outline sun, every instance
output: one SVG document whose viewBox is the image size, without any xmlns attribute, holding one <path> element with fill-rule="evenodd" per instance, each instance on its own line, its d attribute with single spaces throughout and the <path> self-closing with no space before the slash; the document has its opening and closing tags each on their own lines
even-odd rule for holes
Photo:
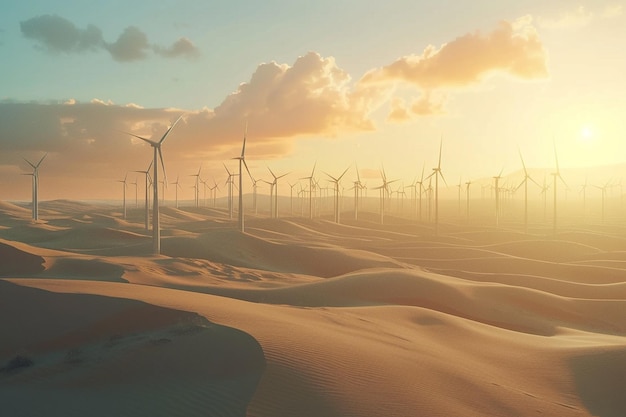
<svg viewBox="0 0 626 417">
<path fill-rule="evenodd" d="M 584 142 L 590 142 L 594 140 L 594 132 L 591 126 L 590 125 L 586 125 L 581 128 L 580 139 Z"/>
</svg>

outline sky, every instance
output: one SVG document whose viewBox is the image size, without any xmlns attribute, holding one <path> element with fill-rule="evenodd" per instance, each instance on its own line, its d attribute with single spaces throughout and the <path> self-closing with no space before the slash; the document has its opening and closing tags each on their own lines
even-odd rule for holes
<svg viewBox="0 0 626 417">
<path fill-rule="evenodd" d="M 162 146 L 169 183 L 179 178 L 181 199 L 192 199 L 195 172 L 211 183 L 226 181 L 225 165 L 235 171 L 247 125 L 246 159 L 253 177 L 270 180 L 269 166 L 276 175 L 288 173 L 278 189 L 281 194 L 289 194 L 289 185 L 310 174 L 314 165 L 319 179 L 340 175 L 348 167 L 343 186 L 349 187 L 356 178 L 356 166 L 362 181 L 373 187 L 381 184 L 380 172 L 407 185 L 437 165 L 440 145 L 442 170 L 448 184 L 521 172 L 520 152 L 527 166 L 538 177 L 555 170 L 555 147 L 560 169 L 599 172 L 595 167 L 626 163 L 626 79 L 626 4 L 622 1 L 476 1 L 360 0 L 297 2 L 283 0 L 210 2 L 200 0 L 164 1 L 131 0 L 102 2 L 79 0 L 42 1 L 26 0 L 3 7 L 0 26 L 0 200 L 30 200 L 31 192 L 31 166 L 47 154 L 40 168 L 40 199 L 121 199 L 120 180 L 136 181 L 152 159 L 151 147 L 130 134 L 159 140 L 171 123 L 183 115 Z M 245 191 L 251 192 L 250 181 L 246 179 Z"/>
</svg>

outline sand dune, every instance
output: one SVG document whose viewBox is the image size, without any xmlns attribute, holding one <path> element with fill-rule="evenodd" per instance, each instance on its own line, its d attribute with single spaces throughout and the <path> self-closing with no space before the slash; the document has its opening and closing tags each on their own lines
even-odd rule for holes
<svg viewBox="0 0 626 417">
<path fill-rule="evenodd" d="M 386 227 L 375 223 L 377 217 L 364 214 L 362 221 L 337 225 L 325 220 L 248 218 L 246 234 L 237 233 L 224 210 L 203 208 L 164 208 L 162 256 L 150 256 L 150 236 L 144 229 L 142 209 L 133 210 L 124 222 L 117 207 L 59 201 L 43 203 L 44 221 L 32 223 L 25 209 L 5 202 L 0 207 L 0 334 L 4 335 L 0 347 L 0 404 L 12 416 L 126 415 L 131 416 L 468 416 L 591 416 L 614 417 L 626 415 L 622 392 L 626 370 L 626 240 L 596 229 L 562 231 L 556 238 L 489 227 L 444 225 L 436 237 L 430 227 L 391 217 Z"/>
</svg>

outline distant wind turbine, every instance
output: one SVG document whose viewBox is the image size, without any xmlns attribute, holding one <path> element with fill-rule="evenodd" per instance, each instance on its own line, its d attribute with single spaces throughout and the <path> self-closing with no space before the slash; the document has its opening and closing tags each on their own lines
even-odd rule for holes
<svg viewBox="0 0 626 417">
<path fill-rule="evenodd" d="M 130 184 L 135 186 L 135 199 L 136 205 L 135 203 L 135 208 L 138 208 L 138 181 L 137 177 L 136 177 L 134 182 L 128 184 Z"/>
<path fill-rule="evenodd" d="M 178 200 L 178 189 L 181 188 L 182 188 L 179 181 L 179 177 L 178 175 L 176 181 L 171 183 L 171 184 L 175 186 L 175 206 L 178 210 L 179 207 Z"/>
<path fill-rule="evenodd" d="M 228 174 L 228 177 L 225 183 L 228 187 L 228 205 L 229 219 L 233 218 L 234 205 L 233 204 L 233 184 L 234 186 L 233 177 L 237 175 L 232 173 L 231 173 L 225 164 L 223 164 L 224 167 Z"/>
<path fill-rule="evenodd" d="M 152 164 L 153 168 L 153 230 L 153 252 L 155 255 L 159 255 L 161 251 L 160 240 L 160 221 L 159 210 L 158 187 L 159 183 L 158 178 L 158 159 L 160 159 L 164 177 L 166 178 L 166 173 L 161 148 L 161 146 L 176 124 L 182 119 L 182 114 L 167 130 L 158 142 L 130 133 L 127 133 L 151 145 L 153 149 L 153 160 Z"/>
<path fill-rule="evenodd" d="M 380 223 L 384 225 L 385 202 L 385 194 L 389 194 L 389 184 L 390 184 L 398 180 L 393 180 L 389 181 L 387 180 L 386 173 L 383 166 L 380 172 L 382 181 L 381 186 L 372 189 L 380 189 Z"/>
<path fill-rule="evenodd" d="M 309 211 L 310 219 L 313 219 L 313 201 L 314 179 L 314 175 L 316 166 L 316 162 L 315 162 L 310 176 L 301 178 L 302 179 L 308 179 L 309 181 Z"/>
<path fill-rule="evenodd" d="M 556 145 L 554 142 L 554 148 L 556 167 L 556 172 L 552 173 L 553 179 L 553 186 L 554 188 L 553 193 L 554 197 L 553 214 L 553 232 L 556 236 L 557 224 L 557 179 L 560 179 L 563 184 L 567 187 L 566 181 L 562 178 L 559 167 L 557 150 L 556 149 Z"/>
<path fill-rule="evenodd" d="M 500 190 L 499 181 L 502 177 L 501 176 L 504 168 L 502 168 L 502 169 L 498 175 L 493 177 L 494 181 L 495 181 L 494 185 L 495 197 L 495 223 L 498 227 L 501 211 L 500 194 Z"/>
<path fill-rule="evenodd" d="M 239 193 L 238 226 L 239 229 L 243 234 L 244 230 L 244 217 L 243 194 L 243 167 L 245 167 L 247 172 L 252 180 L 252 177 L 248 168 L 247 164 L 245 160 L 245 153 L 246 139 L 248 127 L 247 122 L 246 124 L 243 140 L 243 144 L 241 154 L 239 157 L 233 158 L 239 160 Z"/>
<path fill-rule="evenodd" d="M 526 233 L 528 229 L 528 180 L 530 180 L 538 186 L 541 187 L 528 173 L 525 163 L 520 150 L 518 148 L 519 155 L 523 166 L 524 174 L 524 178 L 517 188 L 524 184 L 524 229 Z"/>
<path fill-rule="evenodd" d="M 434 176 L 435 178 L 435 234 L 438 234 L 439 220 L 438 189 L 439 181 L 439 177 L 441 177 L 447 187 L 447 184 L 445 178 L 442 173 L 441 168 L 442 146 L 442 138 L 440 141 L 440 145 L 438 163 L 437 167 L 433 168 L 433 172 L 430 177 Z"/>
<path fill-rule="evenodd" d="M 606 192 L 610 185 L 611 180 L 609 180 L 602 186 L 593 186 L 601 190 L 601 219 L 603 223 L 605 219 L 605 206 Z"/>
<path fill-rule="evenodd" d="M 195 201 L 195 207 L 198 208 L 199 206 L 199 191 L 200 175 L 202 167 L 202 164 L 201 164 L 197 173 L 196 174 L 192 174 L 188 175 L 191 176 L 195 177 L 195 191 L 194 195 Z"/>
<path fill-rule="evenodd" d="M 340 201 L 339 187 L 339 183 L 344 175 L 345 175 L 349 168 L 348 166 L 340 176 L 336 178 L 327 173 L 324 173 L 330 178 L 332 183 L 333 182 L 335 186 L 335 194 L 334 215 L 334 219 L 335 223 L 340 223 L 340 209 L 339 205 Z"/>
<path fill-rule="evenodd" d="M 270 172 L 274 179 L 273 183 L 274 187 L 274 204 L 273 208 L 274 212 L 272 215 L 274 218 L 278 218 L 278 182 L 277 184 L 278 179 L 284 177 L 290 173 L 281 174 L 283 175 L 276 176 L 270 168 L 268 166 L 268 169 Z"/>
<path fill-rule="evenodd" d="M 126 219 L 127 215 L 126 204 L 126 199 L 127 179 L 127 172 L 123 180 L 119 180 L 116 182 L 119 182 L 123 184 L 123 219 Z"/>
<path fill-rule="evenodd" d="M 48 154 L 46 152 L 36 165 L 25 158 L 22 158 L 33 168 L 33 172 L 30 174 L 26 174 L 32 176 L 32 219 L 36 221 L 39 219 L 38 210 L 38 204 L 39 174 L 39 168 L 41 164 Z"/>
<path fill-rule="evenodd" d="M 148 166 L 147 170 L 143 171 L 134 171 L 136 172 L 145 174 L 145 229 L 149 231 L 149 187 L 150 175 L 149 173 L 153 163 L 153 161 L 151 161 L 149 166 Z"/>
</svg>

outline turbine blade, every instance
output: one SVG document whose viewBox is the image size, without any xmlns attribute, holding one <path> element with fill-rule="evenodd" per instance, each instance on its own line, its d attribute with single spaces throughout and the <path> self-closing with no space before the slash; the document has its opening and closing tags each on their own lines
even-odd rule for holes
<svg viewBox="0 0 626 417">
<path fill-rule="evenodd" d="M 447 188 L 448 186 L 448 185 L 442 172 L 439 170 L 438 172 L 444 182 L 444 183 L 446 186 Z"/>
<path fill-rule="evenodd" d="M 521 151 L 518 146 L 518 152 L 522 163 L 525 176 L 528 176 L 528 174 L 523 157 L 522 156 Z"/>
<path fill-rule="evenodd" d="M 342 177 L 346 174 L 349 169 L 349 167 L 347 167 L 343 173 L 338 177 L 338 181 L 340 181 Z"/>
<path fill-rule="evenodd" d="M 167 187 L 167 176 L 164 161 L 160 146 L 159 148 L 158 146 L 158 153 L 163 171 L 163 179 L 166 183 L 166 189 Z"/>
<path fill-rule="evenodd" d="M 439 155 L 438 164 L 437 168 L 440 169 L 441 167 L 442 148 L 442 141 L 443 135 L 441 135 L 440 144 Z"/>
<path fill-rule="evenodd" d="M 250 178 L 254 185 L 256 182 L 249 169 L 245 160 L 244 158 L 242 161 L 247 172 Z"/>
<path fill-rule="evenodd" d="M 268 169 L 273 177 L 275 178 L 273 179 L 277 179 L 276 175 L 274 174 L 270 167 L 268 167 Z"/>
<path fill-rule="evenodd" d="M 245 155 L 246 140 L 248 127 L 248 121 L 246 120 L 245 130 L 244 132 L 243 145 L 241 154 L 241 158 L 243 159 Z"/>
<path fill-rule="evenodd" d="M 25 158 L 21 158 L 25 161 L 34 169 L 38 168 L 28 160 Z"/>
<path fill-rule="evenodd" d="M 181 119 L 183 115 L 180 115 L 178 118 L 170 127 L 165 133 L 161 139 L 158 143 L 158 145 L 161 145 L 174 127 Z"/>
<path fill-rule="evenodd" d="M 36 165 L 36 168 L 38 168 L 41 164 L 48 154 L 49 153 L 45 153 L 43 156 Z"/>
</svg>

